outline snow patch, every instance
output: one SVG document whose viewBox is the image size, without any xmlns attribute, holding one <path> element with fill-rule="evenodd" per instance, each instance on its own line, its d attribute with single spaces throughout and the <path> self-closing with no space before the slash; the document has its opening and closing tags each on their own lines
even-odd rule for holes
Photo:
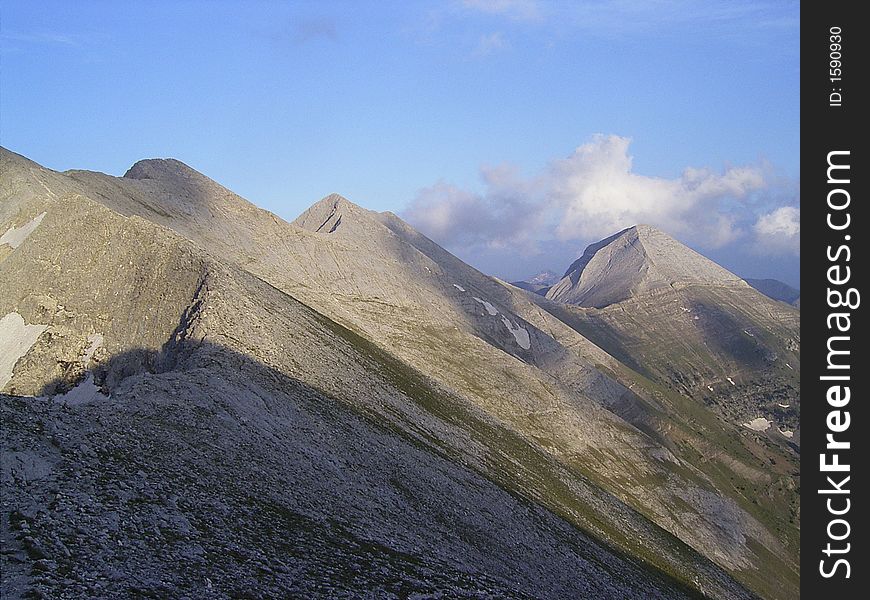
<svg viewBox="0 0 870 600">
<path fill-rule="evenodd" d="M 462 292 L 465 292 L 466 290 L 465 288 L 460 285 L 454 283 L 453 286 L 457 289 Z"/>
<path fill-rule="evenodd" d="M 93 372 L 88 372 L 85 379 L 76 386 L 64 394 L 54 397 L 54 403 L 63 404 L 69 406 L 74 406 L 96 402 L 107 398 L 94 383 Z"/>
<path fill-rule="evenodd" d="M 475 296 L 473 299 L 484 306 L 489 315 L 493 316 L 498 314 L 498 310 L 489 302 Z"/>
<path fill-rule="evenodd" d="M 714 390 L 712 386 L 708 385 L 707 384 L 707 389 L 711 392 L 715 391 Z"/>
<path fill-rule="evenodd" d="M 54 402 L 68 406 L 74 406 L 92 403 L 109 397 L 95 385 L 93 372 L 89 371 L 86 375 L 85 379 L 76 386 L 65 393 L 54 397 Z M 95 352 L 104 342 L 103 334 L 95 333 L 88 336 L 87 340 L 90 344 L 80 355 L 79 360 L 83 366 L 87 367 L 91 361 Z"/>
<path fill-rule="evenodd" d="M 95 333 L 88 336 L 87 341 L 91 344 L 84 351 L 79 360 L 86 366 L 89 364 L 95 352 L 103 343 L 104 339 L 102 334 L 98 333 Z"/>
<path fill-rule="evenodd" d="M 8 244 L 14 249 L 18 247 L 39 225 L 47 213 L 43 212 L 33 219 L 19 228 L 12 226 L 0 237 L 0 244 Z"/>
<path fill-rule="evenodd" d="M 789 430 L 778 429 L 779 433 L 783 435 L 784 437 L 789 438 L 789 439 L 793 437 L 794 433 L 793 431 Z"/>
<path fill-rule="evenodd" d="M 727 381 L 733 386 L 736 386 L 736 384 L 731 377 L 726 377 Z"/>
<path fill-rule="evenodd" d="M 528 332 L 525 328 L 517 326 L 506 317 L 502 316 L 502 321 L 505 326 L 513 335 L 518 345 L 526 350 L 530 349 L 530 336 Z"/>
<path fill-rule="evenodd" d="M 4 388 L 7 383 L 11 380 L 15 364 L 26 354 L 37 340 L 39 336 L 48 326 L 37 324 L 28 325 L 22 316 L 16 312 L 11 312 L 0 319 L 0 389 Z"/>
<path fill-rule="evenodd" d="M 789 408 L 790 406 L 790 404 L 786 404 L 778 403 L 778 406 L 782 408 Z"/>
<path fill-rule="evenodd" d="M 761 432 L 766 431 L 770 428 L 772 422 L 763 417 L 758 417 L 742 425 L 752 430 Z"/>
<path fill-rule="evenodd" d="M 793 368 L 789 363 L 785 363 L 785 366 L 788 367 L 788 368 L 793 370 Z"/>
<path fill-rule="evenodd" d="M 745 329 L 744 332 L 745 333 L 751 337 L 755 337 L 755 336 L 752 332 L 747 329 Z"/>
</svg>

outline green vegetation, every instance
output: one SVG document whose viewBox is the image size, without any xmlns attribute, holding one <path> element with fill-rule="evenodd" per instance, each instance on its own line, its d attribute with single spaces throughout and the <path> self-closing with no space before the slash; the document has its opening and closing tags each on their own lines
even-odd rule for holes
<svg viewBox="0 0 870 600">
<path fill-rule="evenodd" d="M 416 404 L 445 423 L 469 433 L 489 451 L 482 461 L 483 469 L 467 464 L 488 479 L 518 497 L 544 506 L 617 554 L 638 560 L 654 573 L 663 574 L 683 591 L 697 589 L 695 578 L 699 570 L 716 571 L 715 566 L 679 539 L 598 487 L 576 461 L 571 461 L 570 468 L 558 463 L 539 447 L 474 410 L 467 403 L 446 391 L 439 389 L 421 374 L 358 334 L 318 314 L 323 325 L 351 344 L 361 354 L 369 359 L 388 382 Z M 405 421 L 402 428 L 387 423 L 379 415 L 363 412 L 368 419 L 431 451 L 436 451 L 455 460 L 464 458 L 458 450 L 423 432 L 416 424 Z M 632 465 L 623 464 L 627 473 L 633 469 Z M 423 445 L 419 438 L 427 439 Z"/>
</svg>

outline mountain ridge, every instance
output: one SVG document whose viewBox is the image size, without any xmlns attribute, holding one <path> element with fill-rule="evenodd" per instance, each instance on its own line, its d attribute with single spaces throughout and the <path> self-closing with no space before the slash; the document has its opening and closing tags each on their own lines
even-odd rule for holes
<svg viewBox="0 0 870 600">
<path fill-rule="evenodd" d="M 545 296 L 551 287 L 562 278 L 556 273 L 549 270 L 544 270 L 525 280 L 511 282 L 511 285 Z"/>
<path fill-rule="evenodd" d="M 757 279 L 745 278 L 746 282 L 758 291 L 771 298 L 799 308 L 800 290 L 789 285 L 781 281 L 771 278 Z"/>
<path fill-rule="evenodd" d="M 575 329 L 551 314 L 552 306 L 476 271 L 393 215 L 368 211 L 338 196 L 325 196 L 291 224 L 263 211 L 202 175 L 194 184 L 165 175 L 148 179 L 120 178 L 85 172 L 55 173 L 12 172 L 11 187 L 3 189 L 2 224 L 18 225 L 44 210 L 48 215 L 22 246 L 1 258 L 0 270 L 34 268 L 21 260 L 28 253 L 48 253 L 47 232 L 65 231 L 58 220 L 90 202 L 104 208 L 88 208 L 96 221 L 126 223 L 113 243 L 135 254 L 135 246 L 123 241 L 141 226 L 165 228 L 236 276 L 218 278 L 198 305 L 207 308 L 223 296 L 224 309 L 213 317 L 214 329 L 236 350 L 320 386 L 331 380 L 319 364 L 269 328 L 267 314 L 292 299 L 320 315 L 292 335 L 301 340 L 320 340 L 323 331 L 339 331 L 357 347 L 377 352 L 380 373 L 419 372 L 393 380 L 404 392 L 388 403 L 370 402 L 363 391 L 351 397 L 341 390 L 347 381 L 338 370 L 326 388 L 375 419 L 477 467 L 490 480 L 644 562 L 714 596 L 730 597 L 737 589 L 706 563 L 708 548 L 716 548 L 715 561 L 757 589 L 776 589 L 757 564 L 786 559 L 782 541 L 768 531 L 767 516 L 744 504 L 735 490 L 697 469 L 690 456 L 662 432 L 679 431 L 699 445 L 703 440 L 685 422 L 670 420 L 669 399 Z M 45 295 L 43 278 L 20 284 L 17 305 L 29 322 L 39 321 L 40 309 L 29 298 Z M 57 339 L 33 356 L 29 373 L 51 363 Z M 756 470 L 746 449 L 728 449 L 728 458 Z M 726 439 L 728 427 L 710 420 L 707 437 Z M 73 323 L 67 333 L 86 347 L 88 334 Z M 228 311 L 231 302 L 262 304 L 263 308 Z M 439 388 L 408 404 L 427 381 Z M 146 372 L 128 379 L 151 391 Z M 107 330 L 105 346 L 119 352 L 114 333 Z M 740 536 L 749 536 L 760 549 L 750 549 Z M 82 276 L 71 287 L 93 285 Z M 70 230 L 80 231 L 86 222 L 76 220 Z M 155 343 L 170 330 L 153 331 Z M 49 318 L 49 327 L 60 328 L 58 317 Z M 81 348 L 64 350 L 74 360 Z M 86 380 L 74 378 L 68 385 L 77 386 Z M 439 408 L 449 396 L 451 409 Z M 144 294 L 155 285 L 142 283 Z"/>
</svg>

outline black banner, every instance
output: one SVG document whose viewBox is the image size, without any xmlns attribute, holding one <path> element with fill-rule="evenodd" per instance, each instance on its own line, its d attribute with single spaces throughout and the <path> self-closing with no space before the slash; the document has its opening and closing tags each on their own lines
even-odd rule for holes
<svg viewBox="0 0 870 600">
<path fill-rule="evenodd" d="M 801 577 L 803 598 L 862 599 L 870 595 L 870 566 L 867 549 L 870 539 L 866 526 L 868 477 L 867 464 L 870 415 L 865 407 L 870 364 L 862 347 L 867 341 L 863 306 L 868 257 L 865 231 L 869 225 L 863 210 L 868 172 L 864 138 L 866 134 L 866 59 L 868 52 L 866 24 L 859 16 L 860 3 L 805 3 L 801 11 L 801 170 L 802 238 L 801 259 L 802 359 L 801 422 L 802 481 L 801 494 Z"/>
</svg>

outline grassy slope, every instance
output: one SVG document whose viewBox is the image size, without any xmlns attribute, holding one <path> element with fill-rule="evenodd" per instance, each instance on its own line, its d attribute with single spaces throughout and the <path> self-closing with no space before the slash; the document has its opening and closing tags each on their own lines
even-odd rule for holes
<svg viewBox="0 0 870 600">
<path fill-rule="evenodd" d="M 591 479 L 594 474 L 586 470 L 576 461 L 566 469 L 540 448 L 516 433 L 480 415 L 460 399 L 437 387 L 423 375 L 364 338 L 324 317 L 323 324 L 346 339 L 363 354 L 382 365 L 383 375 L 412 401 L 431 414 L 445 422 L 468 432 L 489 450 L 482 475 L 509 491 L 544 506 L 627 559 L 639 561 L 658 577 L 665 576 L 680 590 L 697 590 L 696 575 L 699 569 L 711 572 L 715 578 L 724 575 L 719 568 L 676 537 L 662 529 L 597 486 Z M 456 449 L 416 429 L 414 423 L 406 421 L 395 431 L 407 437 L 409 431 L 414 431 L 414 439 L 456 460 L 463 460 Z M 632 531 L 620 517 L 632 518 L 642 523 Z M 368 415 L 383 424 L 384 420 L 376 415 Z M 577 481 L 583 483 L 578 490 Z"/>
</svg>

